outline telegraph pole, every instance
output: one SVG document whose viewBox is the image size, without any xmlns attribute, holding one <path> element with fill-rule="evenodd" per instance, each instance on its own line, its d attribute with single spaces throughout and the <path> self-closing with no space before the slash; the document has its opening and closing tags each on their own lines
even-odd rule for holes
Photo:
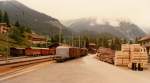
<svg viewBox="0 0 150 83">
<path fill-rule="evenodd" d="M 59 32 L 59 42 L 61 45 L 62 33 L 62 29 L 60 25 Z"/>
<path fill-rule="evenodd" d="M 81 47 L 81 38 L 79 34 L 79 47 Z"/>
<path fill-rule="evenodd" d="M 7 40 L 6 38 L 7 43 L 7 47 L 6 50 L 7 48 L 6 55 L 6 63 L 8 63 L 9 50 L 9 43 L 8 36 L 8 32 L 6 32 L 6 36 Z"/>
<path fill-rule="evenodd" d="M 72 48 L 74 45 L 74 41 L 73 38 L 74 40 L 73 34 L 72 32 Z"/>
<path fill-rule="evenodd" d="M 96 39 L 97 47 L 98 49 L 99 46 L 99 38 Z"/>
</svg>

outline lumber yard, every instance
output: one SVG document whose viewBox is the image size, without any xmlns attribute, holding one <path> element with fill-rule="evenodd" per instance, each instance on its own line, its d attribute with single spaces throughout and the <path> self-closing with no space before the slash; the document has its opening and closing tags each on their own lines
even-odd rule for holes
<svg viewBox="0 0 150 83">
<path fill-rule="evenodd" d="M 123 66 L 127 66 L 133 70 L 137 70 L 141 71 L 145 68 L 147 68 L 147 66 L 146 66 L 148 63 L 148 56 L 146 50 L 147 49 L 139 44 L 130 44 L 132 45 L 127 44 L 123 44 L 121 48 L 121 51 L 116 51 L 115 56 L 115 65 L 119 66 L 117 65 Z"/>
<path fill-rule="evenodd" d="M 102 47 L 98 49 L 97 54 L 97 58 L 102 61 L 113 64 L 116 66 L 124 66 L 129 68 L 133 70 L 136 70 L 143 71 L 143 69 L 146 69 L 148 64 L 148 55 L 146 51 L 146 48 L 142 46 L 139 44 L 122 44 L 121 46 L 121 50 L 119 51 L 115 51 L 115 52 L 109 48 L 102 48 Z"/>
</svg>

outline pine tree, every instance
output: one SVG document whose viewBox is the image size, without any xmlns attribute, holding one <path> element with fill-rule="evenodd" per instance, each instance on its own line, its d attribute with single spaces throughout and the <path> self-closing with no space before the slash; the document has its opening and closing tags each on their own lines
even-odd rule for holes
<svg viewBox="0 0 150 83">
<path fill-rule="evenodd" d="M 136 37 L 135 41 L 135 45 L 136 44 L 140 43 L 138 41 L 138 37 Z"/>
<path fill-rule="evenodd" d="M 133 44 L 133 41 L 131 40 L 128 42 L 131 44 Z"/>
<path fill-rule="evenodd" d="M 54 35 L 51 39 L 51 41 L 52 43 L 59 42 L 59 35 L 58 34 Z"/>
<path fill-rule="evenodd" d="M 129 42 L 125 39 L 121 42 L 124 44 L 128 43 Z"/>
<path fill-rule="evenodd" d="M 7 12 L 5 12 L 4 15 L 3 22 L 7 23 L 8 26 L 10 26 L 9 22 L 9 18 Z"/>
<path fill-rule="evenodd" d="M 20 27 L 20 25 L 19 21 L 16 21 L 15 24 L 16 27 Z"/>
<path fill-rule="evenodd" d="M 2 12 L 0 9 L 0 24 L 2 21 L 2 16 L 3 18 Z"/>
</svg>

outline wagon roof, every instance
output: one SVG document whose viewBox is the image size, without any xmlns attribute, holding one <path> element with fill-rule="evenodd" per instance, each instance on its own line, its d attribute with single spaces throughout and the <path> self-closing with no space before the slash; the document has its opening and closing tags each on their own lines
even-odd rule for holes
<svg viewBox="0 0 150 83">
<path fill-rule="evenodd" d="M 72 47 L 66 46 L 59 46 L 56 48 L 70 48 Z"/>
<path fill-rule="evenodd" d="M 26 49 L 24 48 L 16 47 L 12 47 L 10 48 L 19 49 Z"/>
<path fill-rule="evenodd" d="M 31 47 L 29 48 L 36 49 L 48 49 L 50 48 L 45 48 L 35 47 Z"/>
</svg>

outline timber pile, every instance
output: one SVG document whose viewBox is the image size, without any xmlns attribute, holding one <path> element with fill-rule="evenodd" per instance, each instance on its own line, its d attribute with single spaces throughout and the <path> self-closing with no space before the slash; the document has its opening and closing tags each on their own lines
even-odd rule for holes
<svg viewBox="0 0 150 83">
<path fill-rule="evenodd" d="M 129 54 L 125 52 L 125 53 L 121 51 L 116 51 L 115 54 L 115 59 L 114 64 L 117 66 L 128 66 L 129 62 Z"/>
<path fill-rule="evenodd" d="M 98 49 L 97 54 L 97 58 L 102 61 L 112 64 L 114 64 L 114 62 L 115 52 L 109 48 L 102 48 L 102 47 Z"/>
<path fill-rule="evenodd" d="M 131 46 L 130 45 L 131 50 L 130 54 L 131 54 L 130 60 L 130 64 L 128 66 L 130 69 L 132 67 L 132 63 L 135 63 L 136 65 L 140 64 L 143 68 L 145 68 L 148 62 L 148 56 L 146 50 L 146 48 L 139 46 L 141 45 L 135 44 Z"/>
<path fill-rule="evenodd" d="M 115 54 L 115 61 L 114 62 L 116 63 L 113 63 L 117 66 L 128 66 L 130 58 L 129 60 L 130 56 L 129 55 L 130 48 L 130 45 L 128 44 L 122 44 L 121 49 L 121 51 L 116 51 Z"/>
<path fill-rule="evenodd" d="M 132 45 L 127 44 L 123 44 L 121 48 L 121 51 L 116 51 L 115 54 L 115 65 L 118 66 L 129 66 L 127 67 L 132 68 L 132 64 L 134 63 L 136 67 L 137 65 L 137 64 L 141 66 L 142 68 L 146 67 L 146 65 L 148 62 L 148 56 L 146 50 L 147 49 L 143 47 L 138 44 L 130 44 Z"/>
</svg>

